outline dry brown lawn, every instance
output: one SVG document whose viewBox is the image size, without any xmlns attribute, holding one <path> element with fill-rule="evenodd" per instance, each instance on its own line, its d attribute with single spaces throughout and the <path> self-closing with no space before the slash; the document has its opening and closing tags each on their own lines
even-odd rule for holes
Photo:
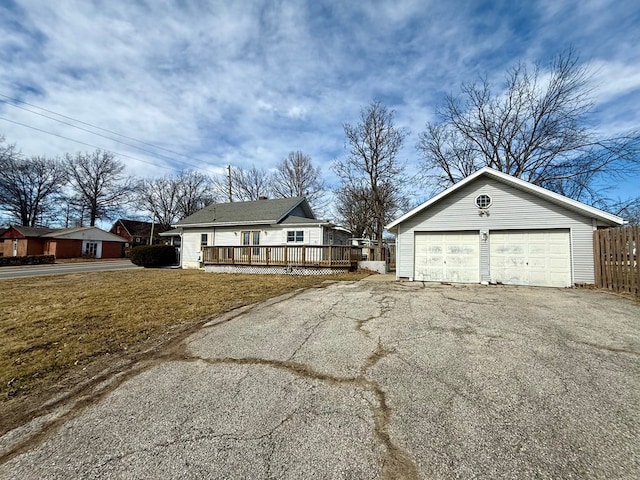
<svg viewBox="0 0 640 480">
<path fill-rule="evenodd" d="M 0 344 L 0 433 L 4 432 L 29 418 L 29 411 L 48 398 L 80 381 L 98 365 L 102 368 L 115 360 L 158 349 L 222 313 L 298 289 L 318 285 L 327 280 L 359 280 L 366 274 L 352 274 L 312 277 L 215 274 L 189 270 L 145 269 L 88 273 L 6 280 L 0 280 L 0 333 L 2 340 Z"/>
</svg>

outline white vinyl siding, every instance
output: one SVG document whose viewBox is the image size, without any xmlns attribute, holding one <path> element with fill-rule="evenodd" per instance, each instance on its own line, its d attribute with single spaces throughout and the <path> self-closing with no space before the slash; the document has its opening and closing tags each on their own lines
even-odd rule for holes
<svg viewBox="0 0 640 480">
<path fill-rule="evenodd" d="M 182 268 L 199 268 L 201 256 L 200 257 L 201 247 L 200 243 L 202 230 L 195 230 L 193 231 L 185 231 L 183 234 L 181 249 L 181 262 Z"/>
<path fill-rule="evenodd" d="M 398 254 L 397 263 L 397 277 L 413 278 L 415 270 L 414 263 L 414 240 L 416 232 L 439 231 L 475 231 L 479 234 L 485 230 L 490 238 L 491 230 L 534 229 L 566 229 L 570 230 L 573 283 L 594 283 L 593 246 L 593 227 L 592 219 L 525 191 L 486 177 L 479 177 L 478 179 L 445 197 L 425 210 L 399 224 L 397 235 Z M 486 243 L 481 240 L 480 247 L 480 270 L 485 281 L 489 270 L 489 251 Z M 475 201 L 478 196 L 484 194 L 489 195 L 492 201 L 487 215 L 480 216 Z"/>
<path fill-rule="evenodd" d="M 431 232 L 427 233 L 417 232 L 415 236 L 415 280 L 467 283 L 479 283 L 479 237 L 477 232 Z"/>
<path fill-rule="evenodd" d="M 201 251 L 203 234 L 207 236 L 209 246 L 238 246 L 242 244 L 242 232 L 259 232 L 259 244 L 263 246 L 287 244 L 287 231 L 303 231 L 304 242 L 297 244 L 312 245 L 321 245 L 323 238 L 322 226 L 317 225 L 313 226 L 295 227 L 283 225 L 275 227 L 264 225 L 248 225 L 244 227 L 233 227 L 199 228 L 185 229 L 183 234 L 181 252 L 181 261 L 182 268 L 199 268 L 202 257 Z"/>
<path fill-rule="evenodd" d="M 492 231 L 490 238 L 490 271 L 491 281 L 505 284 L 559 287 L 567 287 L 572 285 L 571 276 L 570 235 L 568 230 L 560 229 L 552 230 L 526 230 Z"/>
</svg>

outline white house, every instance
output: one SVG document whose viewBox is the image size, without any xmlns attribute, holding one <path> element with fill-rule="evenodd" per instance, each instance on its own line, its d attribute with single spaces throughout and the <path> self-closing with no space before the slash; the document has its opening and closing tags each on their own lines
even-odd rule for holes
<svg viewBox="0 0 640 480">
<path fill-rule="evenodd" d="M 566 287 L 584 283 L 594 284 L 594 253 L 593 230 L 624 224 L 621 218 L 490 168 L 483 168 L 389 224 L 387 228 L 397 236 L 396 277 L 410 280 L 473 283 L 490 283 Z"/>
<path fill-rule="evenodd" d="M 251 247 L 237 250 L 248 256 L 243 262 L 255 264 L 260 260 L 264 263 L 269 263 L 264 255 L 270 253 L 261 247 L 272 246 L 285 246 L 346 245 L 349 232 L 327 221 L 317 219 L 304 197 L 212 204 L 177 223 L 171 234 L 180 234 L 181 256 L 181 268 L 202 268 L 204 261 L 204 247 Z M 230 258 L 224 264 L 240 262 L 240 257 Z M 224 255 L 234 255 L 234 249 L 230 249 Z"/>
</svg>

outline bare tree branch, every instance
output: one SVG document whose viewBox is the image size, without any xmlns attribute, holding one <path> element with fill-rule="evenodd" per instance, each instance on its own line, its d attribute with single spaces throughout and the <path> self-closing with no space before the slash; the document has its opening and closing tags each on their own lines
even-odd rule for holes
<svg viewBox="0 0 640 480">
<path fill-rule="evenodd" d="M 0 177 L 0 208 L 7 212 L 23 226 L 37 226 L 46 223 L 43 218 L 54 210 L 54 201 L 67 181 L 66 173 L 59 161 L 42 157 L 20 158 L 13 145 L 0 149 L 0 168 L 3 173 Z"/>
<path fill-rule="evenodd" d="M 288 156 L 281 161 L 276 168 L 270 179 L 271 189 L 275 197 L 280 197 L 284 198 L 301 196 L 305 197 L 315 212 L 322 210 L 326 207 L 326 198 L 324 185 L 321 172 L 319 168 L 313 166 L 311 158 L 300 151 L 290 152 Z"/>
<path fill-rule="evenodd" d="M 402 186 L 404 181 L 403 177 L 404 165 L 396 159 L 407 135 L 406 130 L 396 127 L 393 122 L 394 112 L 377 102 L 373 102 L 361 111 L 360 122 L 354 126 L 345 123 L 344 129 L 347 140 L 348 150 L 347 157 L 334 163 L 334 171 L 341 177 L 342 185 L 338 195 L 351 195 L 354 203 L 367 204 L 358 197 L 367 194 L 370 198 L 370 215 L 373 220 L 373 233 L 378 243 L 378 248 L 382 247 L 384 225 L 389 218 L 399 210 Z"/>
<path fill-rule="evenodd" d="M 447 96 L 443 107 L 435 111 L 440 121 L 427 124 L 426 130 L 421 134 L 417 147 L 423 156 L 429 182 L 440 189 L 455 183 L 482 167 L 487 166 L 582 201 L 594 204 L 599 195 L 595 185 L 614 180 L 622 175 L 637 174 L 640 170 L 640 131 L 634 131 L 620 137 L 601 139 L 588 127 L 588 117 L 593 107 L 589 72 L 571 49 L 558 55 L 547 71 L 537 65 L 531 69 L 524 62 L 507 71 L 504 87 L 496 92 L 485 78 L 478 84 L 462 84 L 460 96 Z"/>
<path fill-rule="evenodd" d="M 65 164 L 72 188 L 78 199 L 87 207 L 90 225 L 94 226 L 97 219 L 108 218 L 124 204 L 129 198 L 132 188 L 131 180 L 123 175 L 124 164 L 116 159 L 112 153 L 99 150 L 89 153 L 79 153 L 74 157 L 68 154 L 66 156 Z"/>
</svg>

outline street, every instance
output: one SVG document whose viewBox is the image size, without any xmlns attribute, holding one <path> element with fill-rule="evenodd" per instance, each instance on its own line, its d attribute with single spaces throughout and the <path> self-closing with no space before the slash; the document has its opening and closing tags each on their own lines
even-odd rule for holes
<svg viewBox="0 0 640 480">
<path fill-rule="evenodd" d="M 0 279 L 5 279 L 49 275 L 102 271 L 136 268 L 141 268 L 131 263 L 130 259 L 116 259 L 114 260 L 109 260 L 90 262 L 66 263 L 62 263 L 39 265 L 11 266 L 6 266 L 0 267 Z"/>
</svg>

